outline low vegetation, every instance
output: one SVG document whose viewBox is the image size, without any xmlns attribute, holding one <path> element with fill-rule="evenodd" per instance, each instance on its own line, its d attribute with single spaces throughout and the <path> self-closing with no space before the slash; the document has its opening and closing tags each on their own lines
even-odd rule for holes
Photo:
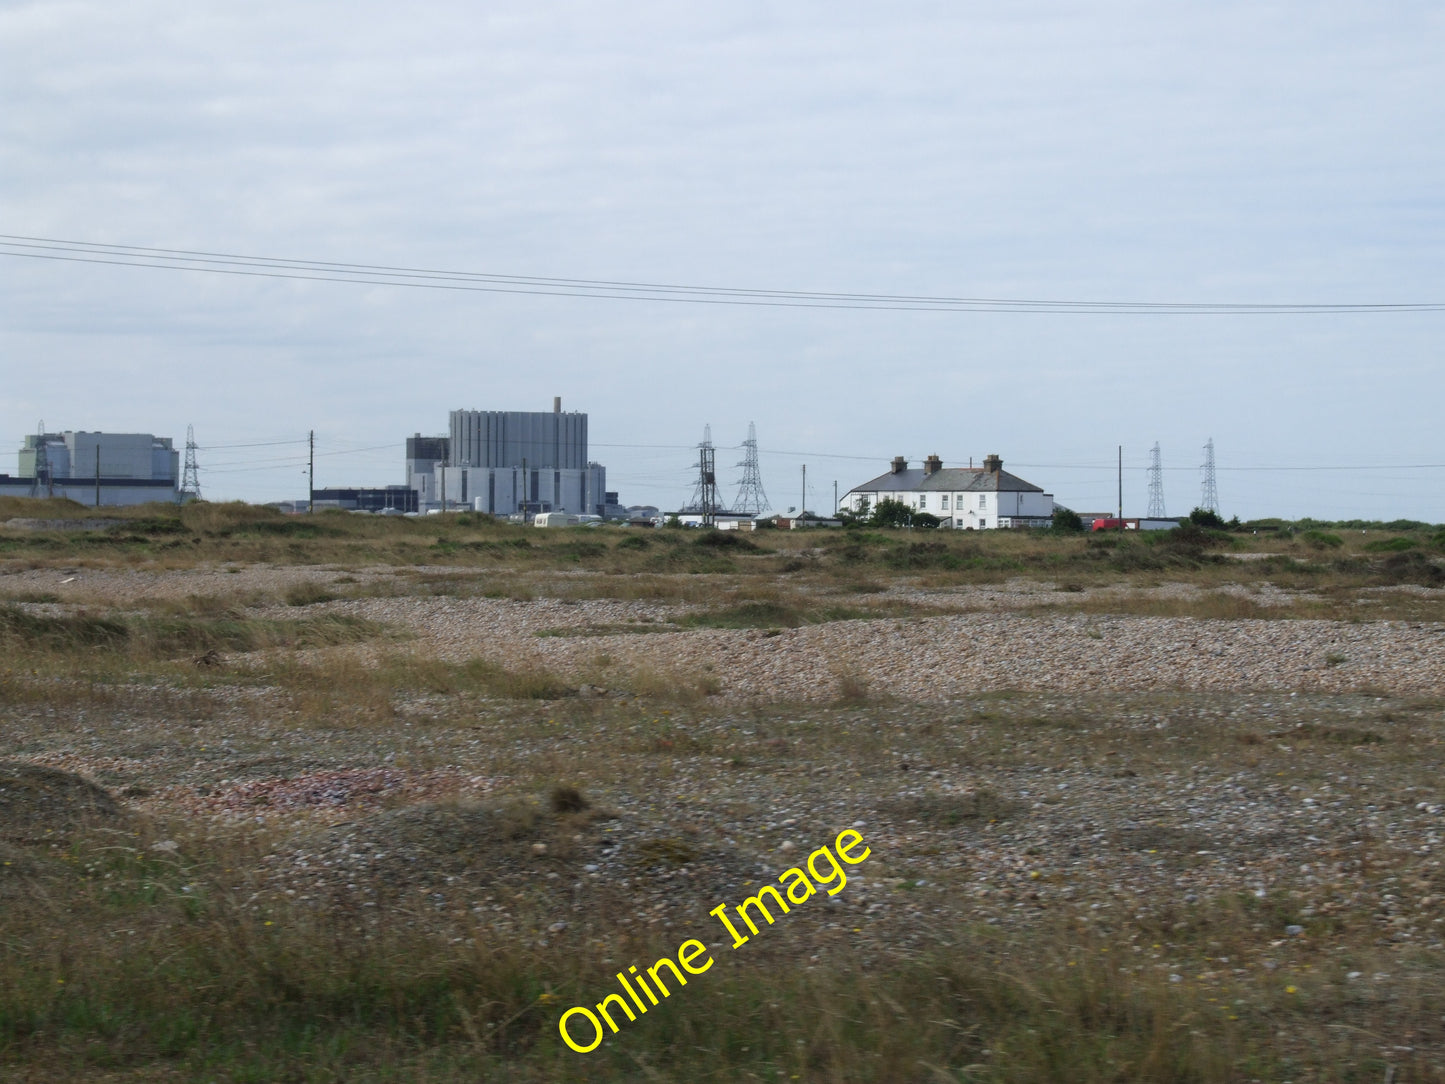
<svg viewBox="0 0 1445 1084">
<path fill-rule="evenodd" d="M 0 527 L 0 1078 L 20 1079 L 294 1081 L 1161 1081 L 1445 1080 L 1443 878 L 1433 851 L 1445 699 L 1359 684 L 1339 691 L 972 692 L 919 704 L 896 698 L 840 657 L 819 665 L 815 701 L 724 697 L 722 655 L 684 667 L 620 657 L 672 636 L 778 644 L 819 635 L 815 626 L 875 619 L 918 633 L 937 615 L 1008 605 L 1025 615 L 1070 614 L 1092 650 L 1108 615 L 1146 615 L 1207 623 L 1445 621 L 1445 532 L 1424 524 L 1194 524 L 1171 534 L 973 533 L 882 527 L 772 532 L 524 528 L 473 515 L 405 519 L 328 514 L 291 518 L 243 505 L 118 509 L 99 528 Z M 734 953 L 707 914 L 855 821 L 877 852 L 836 900 L 812 899 Z M 616 972 L 657 959 L 694 935 L 713 945 L 714 967 L 585 1056 L 558 1041 L 560 1015 L 616 989 Z M 516 657 L 470 657 L 421 644 L 385 617 L 396 600 L 428 609 L 471 602 L 540 612 Z M 1260 827 L 1206 825 L 1212 787 L 1259 807 Z M 97 571 L 153 576 L 168 587 L 114 602 L 88 581 Z M 93 509 L 3 499 L 0 520 L 82 521 Z M 1349 678 L 1360 653 L 1344 634 L 1317 662 L 1331 680 Z M 560 618 L 593 603 L 620 604 L 594 620 Z"/>
</svg>

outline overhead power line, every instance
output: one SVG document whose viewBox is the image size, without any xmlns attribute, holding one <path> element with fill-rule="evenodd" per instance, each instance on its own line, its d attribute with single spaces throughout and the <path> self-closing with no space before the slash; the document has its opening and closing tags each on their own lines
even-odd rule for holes
<svg viewBox="0 0 1445 1084">
<path fill-rule="evenodd" d="M 277 279 L 391 286 L 424 289 L 714 305 L 870 310 L 1118 315 L 1332 315 L 1356 313 L 1390 314 L 1445 311 L 1445 301 L 1316 303 L 1091 301 L 1083 300 L 902 295 L 728 287 L 451 271 L 112 244 L 0 233 L 0 256 Z"/>
<path fill-rule="evenodd" d="M 245 443 L 198 445 L 199 450 L 206 451 L 259 447 L 269 447 L 296 444 L 306 444 L 306 438 L 288 439 Z"/>
</svg>

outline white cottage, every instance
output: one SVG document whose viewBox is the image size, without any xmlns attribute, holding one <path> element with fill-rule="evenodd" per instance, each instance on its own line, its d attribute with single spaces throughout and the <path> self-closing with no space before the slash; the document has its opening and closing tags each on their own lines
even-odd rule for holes
<svg viewBox="0 0 1445 1084">
<path fill-rule="evenodd" d="M 1002 461 L 996 454 L 985 457 L 982 468 L 944 468 L 937 454 L 926 458 L 922 469 L 910 469 L 904 457 L 895 457 L 889 472 L 851 489 L 841 498 L 839 509 L 861 514 L 884 499 L 898 500 L 912 508 L 940 517 L 943 527 L 986 529 L 1014 527 L 1045 527 L 1051 525 L 1054 508 L 1053 497 L 1039 487 L 1003 470 Z"/>
</svg>

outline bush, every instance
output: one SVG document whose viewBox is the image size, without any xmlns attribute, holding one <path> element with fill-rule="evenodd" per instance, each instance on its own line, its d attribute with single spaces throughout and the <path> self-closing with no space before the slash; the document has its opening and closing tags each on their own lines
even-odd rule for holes
<svg viewBox="0 0 1445 1084">
<path fill-rule="evenodd" d="M 925 511 L 918 510 L 897 499 L 885 498 L 878 503 L 867 521 L 868 526 L 897 528 L 902 527 L 937 528 L 942 521 L 939 517 Z"/>
<path fill-rule="evenodd" d="M 1382 582 L 1390 584 L 1417 584 L 1424 587 L 1437 588 L 1445 584 L 1445 570 L 1424 554 L 1417 552 L 1395 553 L 1386 558 L 1378 577 Z"/>
<path fill-rule="evenodd" d="M 481 512 L 465 512 L 455 516 L 455 525 L 466 527 L 485 527 L 494 525 L 496 521 L 492 515 Z"/>
<path fill-rule="evenodd" d="M 1197 526 L 1215 529 L 1222 529 L 1226 527 L 1226 523 L 1217 512 L 1199 507 L 1195 507 L 1189 515 L 1190 522 Z"/>
<path fill-rule="evenodd" d="M 901 570 L 936 569 L 955 569 L 961 567 L 964 562 L 963 556 L 942 542 L 918 542 L 901 547 L 884 555 L 884 563 L 893 568 Z"/>
<path fill-rule="evenodd" d="M 756 544 L 736 531 L 721 531 L 714 528 L 708 528 L 703 530 L 694 540 L 693 544 L 697 546 L 718 549 L 734 549 L 742 551 L 756 551 L 758 548 Z"/>
<path fill-rule="evenodd" d="M 1403 552 L 1414 548 L 1416 544 L 1414 540 L 1406 537 L 1398 536 L 1393 538 L 1376 540 L 1365 544 L 1364 549 L 1368 552 Z"/>
<path fill-rule="evenodd" d="M 911 523 L 914 512 L 912 508 L 900 500 L 885 497 L 877 503 L 868 520 L 869 525 L 877 527 L 902 527 Z"/>
<path fill-rule="evenodd" d="M 1300 539 L 1313 548 L 1319 550 L 1338 548 L 1343 545 L 1343 539 L 1338 535 L 1318 530 L 1309 530 L 1300 535 Z"/>
<path fill-rule="evenodd" d="M 558 785 L 553 788 L 550 795 L 550 804 L 554 813 L 562 814 L 582 812 L 588 808 L 590 804 L 577 788 L 564 785 Z"/>
<path fill-rule="evenodd" d="M 1061 507 L 1055 509 L 1052 520 L 1051 529 L 1054 533 L 1067 534 L 1082 533 L 1085 529 L 1083 522 L 1079 515 L 1071 509 Z"/>
<path fill-rule="evenodd" d="M 1233 545 L 1229 535 L 1217 529 L 1207 529 L 1191 520 L 1172 530 L 1153 533 L 1145 540 L 1159 548 L 1197 561 L 1207 548 L 1226 547 Z"/>
</svg>

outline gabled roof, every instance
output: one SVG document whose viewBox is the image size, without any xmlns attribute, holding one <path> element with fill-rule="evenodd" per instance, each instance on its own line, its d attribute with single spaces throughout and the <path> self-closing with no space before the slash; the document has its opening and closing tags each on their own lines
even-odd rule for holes
<svg viewBox="0 0 1445 1084">
<path fill-rule="evenodd" d="M 920 491 L 969 492 L 1043 492 L 1042 488 L 1032 484 L 1004 470 L 990 472 L 980 468 L 942 468 L 928 475 L 922 467 L 894 473 L 888 472 L 869 481 L 853 487 L 849 492 L 916 492 Z"/>
</svg>

